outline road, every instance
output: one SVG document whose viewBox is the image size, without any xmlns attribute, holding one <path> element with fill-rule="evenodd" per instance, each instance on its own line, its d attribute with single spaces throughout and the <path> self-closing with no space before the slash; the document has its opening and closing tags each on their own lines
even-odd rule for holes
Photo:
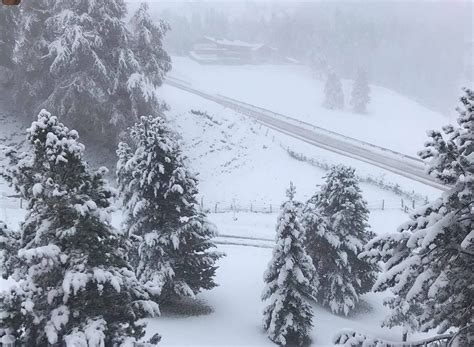
<svg viewBox="0 0 474 347">
<path fill-rule="evenodd" d="M 285 115 L 280 114 L 233 99 L 219 95 L 213 95 L 194 88 L 185 82 L 175 79 L 169 78 L 164 82 L 169 85 L 217 103 L 242 114 L 274 130 L 321 148 L 370 164 L 441 190 L 446 190 L 447 188 L 425 173 L 423 162 L 419 159 L 337 133 L 296 119 Z"/>
</svg>

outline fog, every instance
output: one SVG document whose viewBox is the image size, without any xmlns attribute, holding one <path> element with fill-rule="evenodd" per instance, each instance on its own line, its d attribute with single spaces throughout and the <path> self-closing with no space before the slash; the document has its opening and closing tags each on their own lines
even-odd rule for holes
<svg viewBox="0 0 474 347">
<path fill-rule="evenodd" d="M 364 68 L 369 74 L 370 83 L 380 85 L 401 93 L 438 112 L 451 113 L 456 102 L 462 86 L 471 86 L 473 82 L 472 53 L 473 47 L 472 2 L 444 1 L 439 2 L 417 1 L 337 1 L 333 2 L 303 1 L 149 1 L 154 17 L 166 19 L 172 27 L 165 42 L 171 55 L 188 55 L 195 41 L 204 36 L 266 44 L 276 48 L 280 55 L 293 58 L 302 64 L 311 66 L 316 76 L 323 76 L 331 69 L 343 78 L 352 79 L 358 68 Z M 138 2 L 130 1 L 131 8 Z"/>
</svg>

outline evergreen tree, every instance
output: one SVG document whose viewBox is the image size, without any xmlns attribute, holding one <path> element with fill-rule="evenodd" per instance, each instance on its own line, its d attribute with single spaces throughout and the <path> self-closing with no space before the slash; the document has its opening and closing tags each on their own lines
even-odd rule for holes
<svg viewBox="0 0 474 347">
<path fill-rule="evenodd" d="M 335 313 L 342 313 L 346 315 L 354 308 L 361 295 L 369 291 L 375 281 L 377 267 L 369 262 L 358 258 L 358 254 L 363 250 L 363 246 L 372 238 L 373 234 L 369 231 L 367 222 L 369 213 L 366 202 L 363 200 L 354 169 L 340 165 L 332 168 L 326 177 L 326 182 L 321 188 L 305 205 L 303 211 L 303 224 L 306 230 L 307 244 L 306 250 L 312 259 L 319 277 L 317 301 L 328 306 Z"/>
<path fill-rule="evenodd" d="M 6 224 L 0 221 L 0 277 L 7 279 L 9 274 L 14 266 L 12 257 L 17 250 L 19 245 L 19 233 L 13 231 L 8 228 Z"/>
<path fill-rule="evenodd" d="M 370 89 L 366 73 L 363 69 L 359 69 L 353 86 L 351 97 L 351 103 L 353 110 L 357 113 L 367 113 L 367 106 L 370 101 Z"/>
<path fill-rule="evenodd" d="M 123 196 L 126 218 L 125 225 L 131 238 L 135 241 L 136 251 L 132 256 L 137 270 L 137 276 L 155 299 L 162 302 L 185 296 L 192 297 L 203 289 L 210 289 L 216 286 L 214 279 L 216 268 L 216 260 L 222 255 L 210 250 L 215 247 L 211 240 L 215 233 L 214 227 L 210 224 L 197 203 L 197 180 L 189 171 L 185 164 L 185 159 L 173 133 L 168 129 L 164 121 L 158 117 L 147 116 L 132 127 L 130 133 L 130 144 L 123 143 L 119 144 L 117 171 L 119 186 Z"/>
<path fill-rule="evenodd" d="M 39 0 L 35 1 L 25 1 L 18 9 L 17 33 L 13 56 L 14 66 L 14 98 L 17 108 L 23 115 L 28 116 L 39 111 L 40 104 L 46 100 L 53 88 L 54 84 L 49 69 L 51 63 L 51 59 L 48 55 L 48 47 L 53 38 L 53 34 L 48 29 L 46 25 L 46 20 L 53 15 L 52 5 L 54 0 Z"/>
<path fill-rule="evenodd" d="M 463 107 L 459 108 L 458 127 L 450 126 L 443 127 L 443 132 L 431 131 L 425 149 L 419 153 L 420 157 L 428 162 L 428 173 L 447 186 L 447 191 L 438 199 L 426 205 L 411 215 L 409 221 L 401 226 L 398 232 L 374 238 L 366 247 L 366 251 L 363 255 L 375 261 L 383 261 L 385 265 L 384 272 L 373 287 L 377 291 L 391 290 L 395 296 L 387 301 L 393 313 L 386 319 L 386 324 L 390 326 L 399 325 L 410 326 L 423 331 L 435 328 L 441 333 L 452 327 L 457 328 L 466 332 L 464 337 L 466 346 L 474 341 L 472 325 L 474 314 L 472 302 L 474 295 L 474 272 L 474 215 L 473 211 L 474 191 L 474 91 L 466 89 L 465 94 L 461 99 Z M 470 325 L 470 336 L 466 336 Z"/>
<path fill-rule="evenodd" d="M 325 93 L 325 100 L 323 106 L 329 109 L 344 109 L 344 95 L 341 82 L 338 76 L 335 72 L 329 72 L 324 91 Z"/>
<path fill-rule="evenodd" d="M 264 327 L 270 339 L 280 345 L 302 345 L 309 341 L 308 335 L 312 327 L 313 312 L 308 299 L 313 298 L 313 285 L 315 270 L 311 261 L 304 248 L 305 240 L 304 230 L 299 221 L 299 204 L 294 201 L 295 189 L 291 183 L 287 195 L 289 200 L 282 205 L 282 211 L 278 219 L 276 241 L 276 245 L 273 252 L 273 257 L 264 276 L 266 286 L 262 295 L 262 300 L 269 300 L 268 306 L 264 309 Z"/>
<path fill-rule="evenodd" d="M 21 229 L 21 240 L 18 251 L 12 256 L 16 266 L 7 271 L 18 283 L 10 291 L 2 294 L 0 324 L 1 334 L 14 336 L 20 344 L 28 346 L 66 345 L 71 346 L 115 346 L 133 343 L 144 334 L 144 326 L 136 321 L 141 318 L 159 313 L 158 306 L 148 299 L 148 295 L 139 284 L 125 256 L 127 249 L 124 235 L 113 228 L 109 221 L 109 210 L 112 194 L 103 177 L 106 172 L 104 168 L 92 173 L 83 159 L 84 147 L 78 140 L 78 133 L 65 127 L 54 116 L 43 110 L 28 131 L 28 141 L 31 146 L 31 152 L 17 155 L 12 167 L 7 170 L 6 176 L 17 191 L 29 202 L 27 215 Z"/>
<path fill-rule="evenodd" d="M 160 85 L 165 74 L 170 68 L 169 58 L 162 48 L 161 41 L 166 31 L 166 26 L 154 26 L 144 9 L 134 16 L 132 21 L 135 32 L 133 36 L 128 30 L 124 21 L 126 13 L 126 6 L 123 0 L 66 0 L 54 2 L 54 15 L 47 19 L 47 29 L 54 34 L 54 40 L 49 44 L 50 70 L 55 81 L 54 88 L 44 105 L 68 118 L 74 126 L 88 136 L 100 137 L 107 143 L 114 143 L 121 130 L 134 123 L 143 112 L 156 112 L 160 110 L 155 88 Z"/>
<path fill-rule="evenodd" d="M 166 22 L 160 20 L 155 24 L 149 13 L 148 4 L 142 3 L 134 14 L 130 22 L 133 40 L 132 43 L 136 58 L 141 67 L 140 71 L 135 73 L 129 81 L 129 87 L 131 94 L 131 100 L 134 105 L 133 109 L 135 112 L 134 116 L 138 119 L 139 116 L 145 114 L 153 114 L 158 110 L 163 109 L 165 106 L 160 104 L 154 89 L 162 85 L 166 73 L 171 70 L 171 59 L 163 47 L 163 41 L 166 34 L 170 27 Z"/>
</svg>

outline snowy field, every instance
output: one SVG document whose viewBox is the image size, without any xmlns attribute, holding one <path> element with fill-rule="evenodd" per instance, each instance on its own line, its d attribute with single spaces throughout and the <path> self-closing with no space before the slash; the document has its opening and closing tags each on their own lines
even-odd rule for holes
<svg viewBox="0 0 474 347">
<path fill-rule="evenodd" d="M 200 174 L 200 191 L 205 207 L 211 210 L 216 203 L 227 204 L 251 204 L 255 207 L 272 205 L 274 213 L 226 213 L 210 214 L 210 220 L 215 223 L 221 235 L 274 239 L 275 233 L 276 214 L 290 180 L 294 182 L 298 190 L 297 199 L 304 200 L 311 196 L 321 183 L 326 171 L 290 157 L 285 148 L 289 148 L 329 164 L 342 163 L 356 167 L 358 175 L 371 175 L 399 183 L 405 190 L 415 190 L 431 198 L 439 194 L 436 190 L 362 163 L 311 146 L 266 129 L 242 116 L 213 103 L 166 85 L 161 91 L 161 95 L 171 106 L 169 118 L 180 134 L 192 168 Z M 147 332 L 150 336 L 157 332 L 163 335 L 162 345 L 180 345 L 273 346 L 262 331 L 261 323 L 263 306 L 260 297 L 263 286 L 263 273 L 271 256 L 271 249 L 236 245 L 221 245 L 217 247 L 228 255 L 219 262 L 220 267 L 217 273 L 218 288 L 198 295 L 198 302 L 177 312 L 165 309 L 161 317 L 150 320 Z M 313 344 L 319 346 L 330 345 L 334 334 L 345 327 L 388 339 L 401 340 L 401 329 L 382 329 L 379 324 L 388 311 L 381 303 L 385 294 L 368 293 L 364 296 L 358 312 L 349 317 L 337 316 L 315 304 L 315 326 L 312 332 Z M 371 210 L 369 224 L 377 234 L 391 232 L 409 216 L 398 208 L 400 197 L 393 193 L 365 183 L 361 187 L 365 198 L 372 207 L 385 200 L 386 210 Z M 19 200 L 5 197 L 14 193 L 0 181 L 0 218 L 13 228 L 17 230 L 24 214 Z M 114 217 L 114 224 L 119 227 L 121 218 L 119 210 Z M 205 111 L 207 115 L 189 113 L 190 109 Z M 2 281 L 0 286 L 7 287 L 9 282 Z"/>
<path fill-rule="evenodd" d="M 406 154 L 414 155 L 424 146 L 426 130 L 438 128 L 454 120 L 432 111 L 409 99 L 388 89 L 377 86 L 371 86 L 371 101 L 368 107 L 368 114 L 362 115 L 351 113 L 349 105 L 352 81 L 343 81 L 345 100 L 345 111 L 328 110 L 322 107 L 324 82 L 316 78 L 309 68 L 297 65 L 248 65 L 244 66 L 202 65 L 188 58 L 180 57 L 173 57 L 173 70 L 169 75 L 192 83 L 193 87 L 212 93 L 220 94 L 280 113 L 352 137 Z M 453 111 L 455 104 L 456 100 L 453 100 Z"/>
<path fill-rule="evenodd" d="M 161 317 L 148 320 L 147 336 L 151 336 L 158 331 L 163 337 L 162 346 L 204 346 L 208 345 L 221 346 L 275 346 L 272 342 L 266 338 L 261 326 L 263 304 L 259 298 L 263 289 L 263 274 L 271 257 L 271 249 L 233 245 L 218 245 L 218 250 L 225 252 L 227 256 L 220 260 L 216 281 L 220 285 L 216 288 L 198 295 L 198 302 L 175 310 L 164 309 Z M 380 323 L 389 311 L 381 304 L 386 293 L 369 293 L 364 295 L 357 311 L 348 317 L 334 315 L 328 310 L 314 303 L 314 327 L 311 334 L 314 346 L 325 346 L 332 345 L 332 339 L 337 332 L 346 327 L 371 335 L 375 335 L 389 340 L 400 340 L 402 333 L 400 328 L 388 329 L 380 327 Z M 222 234 L 270 238 L 274 237 L 277 214 L 237 213 L 210 214 L 210 219 Z M 402 217 L 397 211 L 373 211 L 369 220 L 374 229 L 381 230 L 378 225 L 394 229 Z M 11 208 L 7 210 L 10 224 L 21 220 L 24 211 Z M 0 288 L 5 288 L 14 283 L 0 280 Z M 412 338 L 422 337 L 424 335 L 417 335 Z"/>
<path fill-rule="evenodd" d="M 263 289 L 263 274 L 271 257 L 271 249 L 249 247 L 220 245 L 219 249 L 228 255 L 219 262 L 220 267 L 217 273 L 218 287 L 209 292 L 202 293 L 198 297 L 202 304 L 211 308 L 213 312 L 198 316 L 184 316 L 179 314 L 164 312 L 162 317 L 149 321 L 149 335 L 158 330 L 163 336 L 163 345 L 182 345 L 203 346 L 207 345 L 244 346 L 275 346 L 272 342 L 266 338 L 261 326 L 263 304 L 259 298 Z M 392 329 L 381 328 L 380 323 L 388 312 L 382 304 L 385 293 L 368 293 L 362 297 L 363 302 L 359 306 L 358 312 L 348 317 L 334 315 L 326 309 L 314 304 L 314 327 L 311 334 L 314 346 L 332 346 L 332 338 L 340 329 L 349 328 L 390 340 L 401 340 L 402 331 L 398 328 Z M 274 226 L 277 216 L 273 214 L 229 214 L 210 215 L 212 221 L 217 225 L 221 233 L 248 235 L 258 232 L 263 236 L 274 235 Z M 380 221 L 385 215 L 387 223 L 394 227 L 397 223 L 389 217 L 391 213 L 378 215 L 374 218 Z M 422 337 L 424 335 L 417 335 L 412 338 Z"/>
</svg>

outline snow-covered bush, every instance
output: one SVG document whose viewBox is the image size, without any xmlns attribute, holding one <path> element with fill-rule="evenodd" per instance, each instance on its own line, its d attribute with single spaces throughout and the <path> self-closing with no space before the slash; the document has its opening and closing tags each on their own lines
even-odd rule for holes
<svg viewBox="0 0 474 347">
<path fill-rule="evenodd" d="M 305 205 L 303 209 L 303 223 L 307 236 L 306 249 L 312 259 L 319 279 L 317 289 L 318 302 L 328 306 L 335 313 L 342 313 L 346 315 L 354 308 L 360 296 L 370 290 L 375 280 L 377 267 L 367 261 L 358 258 L 358 254 L 363 250 L 363 246 L 373 237 L 373 233 L 369 231 L 367 222 L 369 213 L 366 202 L 363 200 L 354 169 L 340 165 L 333 167 L 327 175 L 325 184 L 320 189 Z"/>
<path fill-rule="evenodd" d="M 280 345 L 302 345 L 308 342 L 312 323 L 313 314 L 309 299 L 314 298 L 314 288 L 313 284 L 315 272 L 311 259 L 307 254 L 304 247 L 305 241 L 305 235 L 304 230 L 299 220 L 300 204 L 294 201 L 295 187 L 291 184 L 287 194 L 289 200 L 282 205 L 282 211 L 278 218 L 276 241 L 272 259 L 264 276 L 266 286 L 262 295 L 262 300 L 269 302 L 264 311 L 264 327 L 270 339 Z"/>
<path fill-rule="evenodd" d="M 325 99 L 323 103 L 323 106 L 329 109 L 344 109 L 344 95 L 341 82 L 338 76 L 335 72 L 331 71 L 328 75 L 324 90 L 325 94 Z"/>
<path fill-rule="evenodd" d="M 27 346 L 65 345 L 72 346 L 113 346 L 133 342 L 144 335 L 144 326 L 137 320 L 160 313 L 156 304 L 152 302 L 137 280 L 132 268 L 126 260 L 127 246 L 126 237 L 110 225 L 109 216 L 110 199 L 113 193 L 104 180 L 105 168 L 93 173 L 83 159 L 84 147 L 79 141 L 77 132 L 66 127 L 54 116 L 43 110 L 28 130 L 27 140 L 31 147 L 29 152 L 16 155 L 11 166 L 4 175 L 23 198 L 29 201 L 27 215 L 21 229 L 21 240 L 17 251 L 12 256 L 16 266 L 7 268 L 7 274 L 17 281 L 17 285 L 1 296 L 0 330 L 2 335 L 14 336 L 19 344 Z"/>
<path fill-rule="evenodd" d="M 203 289 L 210 289 L 216 286 L 214 279 L 216 268 L 216 260 L 222 255 L 212 250 L 215 246 L 210 240 L 215 234 L 214 226 L 207 220 L 197 201 L 197 179 L 187 168 L 183 154 L 174 134 L 167 127 L 164 120 L 159 117 L 148 116 L 143 118 L 131 128 L 129 136 L 130 143 L 120 143 L 118 151 L 117 177 L 125 208 L 125 227 L 134 243 L 136 251 L 131 255 L 139 279 L 156 301 L 164 302 L 177 297 L 192 297 Z"/>
<path fill-rule="evenodd" d="M 447 189 L 440 197 L 412 214 L 409 221 L 402 225 L 397 232 L 375 238 L 366 246 L 365 257 L 385 263 L 384 271 L 374 286 L 375 291 L 384 291 L 390 289 L 395 296 L 386 301 L 392 312 L 384 323 L 389 326 L 402 325 L 406 328 L 425 331 L 436 327 L 441 333 L 452 327 L 461 329 L 473 324 L 474 310 L 472 303 L 474 295 L 474 219 L 474 91 L 466 89 L 465 94 L 461 99 L 463 107 L 459 108 L 458 127 L 449 126 L 443 127 L 443 133 L 436 131 L 429 131 L 430 139 L 419 154 L 428 163 L 428 173 L 446 185 Z"/>
<path fill-rule="evenodd" d="M 370 101 L 370 89 L 367 77 L 367 73 L 363 69 L 359 69 L 355 78 L 352 90 L 351 97 L 351 104 L 354 111 L 358 113 L 367 113 L 367 106 Z"/>
</svg>

